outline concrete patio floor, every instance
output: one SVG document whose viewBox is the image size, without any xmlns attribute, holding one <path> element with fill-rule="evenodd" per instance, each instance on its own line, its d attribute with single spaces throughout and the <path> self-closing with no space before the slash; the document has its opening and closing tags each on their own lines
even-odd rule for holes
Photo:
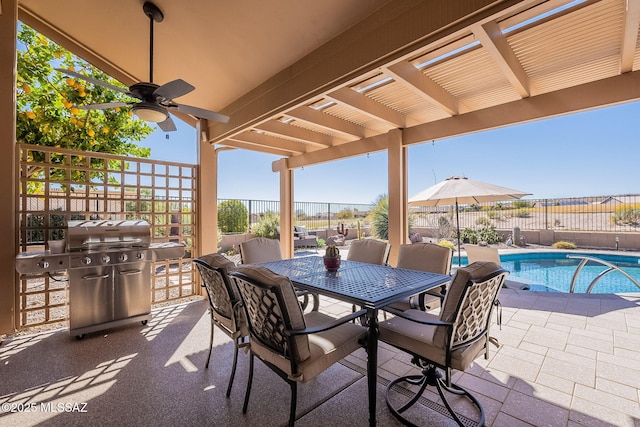
<svg viewBox="0 0 640 427">
<path fill-rule="evenodd" d="M 59 425 L 285 425 L 288 416 L 289 390 L 285 383 L 258 361 L 248 413 L 242 415 L 242 402 L 247 378 L 248 358 L 243 352 L 239 356 L 239 367 L 231 397 L 224 397 L 232 356 L 232 342 L 218 330 L 209 370 L 204 368 L 208 347 L 209 321 L 205 300 L 153 310 L 152 319 L 147 326 L 135 325 L 88 335 L 82 340 L 73 339 L 65 330 L 9 337 L 0 347 L 0 426 Z M 541 293 L 504 289 L 500 297 L 503 307 L 503 326 L 492 326 L 492 334 L 500 341 L 500 348 L 492 348 L 489 360 L 481 359 L 466 373 L 456 373 L 454 380 L 474 393 L 484 405 L 488 426 L 640 426 L 640 295 L 589 295 Z M 359 350 L 314 380 L 299 387 L 297 425 L 367 425 L 367 403 L 364 350 Z M 378 425 L 400 425 L 389 413 L 384 401 L 384 390 L 389 380 L 416 370 L 408 356 L 382 343 L 379 350 Z M 320 310 L 337 316 L 350 312 L 351 306 L 323 297 Z M 453 421 L 425 407 L 420 414 L 427 425 L 454 425 Z"/>
</svg>

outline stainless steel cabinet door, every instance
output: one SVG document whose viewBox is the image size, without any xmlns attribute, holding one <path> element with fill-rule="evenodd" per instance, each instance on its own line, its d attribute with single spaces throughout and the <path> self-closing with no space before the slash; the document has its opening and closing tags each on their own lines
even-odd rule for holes
<svg viewBox="0 0 640 427">
<path fill-rule="evenodd" d="M 113 320 L 113 274 L 112 267 L 108 266 L 106 267 L 94 267 L 69 270 L 69 320 L 71 329 L 75 329 L 87 326 L 99 324 Z"/>
<path fill-rule="evenodd" d="M 114 319 L 117 320 L 150 312 L 151 305 L 150 262 L 137 262 L 137 263 L 115 266 L 114 285 Z"/>
</svg>

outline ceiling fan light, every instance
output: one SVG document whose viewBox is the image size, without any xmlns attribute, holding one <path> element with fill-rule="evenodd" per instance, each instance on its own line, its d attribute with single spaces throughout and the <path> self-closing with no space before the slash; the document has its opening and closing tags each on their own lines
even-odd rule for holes
<svg viewBox="0 0 640 427">
<path fill-rule="evenodd" d="M 167 111 L 163 107 L 148 103 L 142 102 L 133 107 L 133 112 L 140 118 L 146 121 L 150 122 L 159 123 L 165 121 L 168 117 Z"/>
</svg>

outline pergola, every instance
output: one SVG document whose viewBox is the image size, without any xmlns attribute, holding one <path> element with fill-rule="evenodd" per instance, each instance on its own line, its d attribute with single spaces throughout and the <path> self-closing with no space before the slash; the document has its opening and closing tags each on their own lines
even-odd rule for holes
<svg viewBox="0 0 640 427">
<path fill-rule="evenodd" d="M 227 2 L 202 0 L 178 2 L 155 0 L 166 18 L 155 26 L 154 81 L 161 84 L 180 77 L 197 87 L 179 102 L 219 111 L 231 117 L 227 125 L 185 116 L 180 117 L 198 128 L 200 175 L 199 211 L 213 214 L 200 218 L 198 235 L 210 238 L 199 243 L 202 252 L 215 251 L 217 151 L 228 148 L 254 150 L 283 156 L 272 167 L 280 175 L 282 252 L 292 256 L 293 170 L 300 167 L 384 150 L 388 151 L 389 236 L 395 249 L 407 239 L 407 148 L 413 144 L 491 129 L 640 99 L 640 0 L 467 0 L 463 1 L 357 0 L 288 0 Z M 90 2 L 79 0 L 0 0 L 0 140 L 10 154 L 15 152 L 15 37 L 17 20 L 22 21 L 128 85 L 149 79 L 149 21 L 142 11 L 142 1 Z M 5 189 L 1 196 L 0 219 L 7 229 L 0 257 L 0 334 L 12 330 L 15 247 L 15 154 L 0 157 L 0 172 Z"/>
</svg>

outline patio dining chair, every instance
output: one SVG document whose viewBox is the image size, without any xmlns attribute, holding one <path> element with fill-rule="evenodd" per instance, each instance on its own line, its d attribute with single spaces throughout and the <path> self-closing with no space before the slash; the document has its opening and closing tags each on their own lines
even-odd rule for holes
<svg viewBox="0 0 640 427">
<path fill-rule="evenodd" d="M 459 425 L 463 423 L 444 393 L 460 396 L 466 396 L 480 413 L 478 426 L 484 425 L 485 415 L 481 404 L 470 392 L 452 382 L 452 370 L 464 371 L 471 367 L 475 359 L 482 354 L 488 359 L 489 355 L 489 329 L 493 307 L 508 272 L 491 262 L 476 262 L 458 270 L 446 294 L 439 316 L 414 309 L 403 312 L 389 309 L 396 316 L 379 324 L 379 339 L 410 354 L 412 358 L 412 363 L 420 369 L 420 374 L 400 377 L 390 382 L 386 390 L 386 403 L 393 415 L 407 425 L 416 425 L 407 418 L 418 417 L 422 414 L 403 414 L 419 401 L 427 386 L 435 386 L 447 410 Z M 444 376 L 439 370 L 444 370 Z"/>
<path fill-rule="evenodd" d="M 251 264 L 283 260 L 279 240 L 261 237 L 257 237 L 241 243 L 239 244 L 240 250 L 241 262 L 244 264 Z"/>
<path fill-rule="evenodd" d="M 244 242 L 239 245 L 242 264 L 251 264 L 278 261 L 283 259 L 279 241 L 275 239 L 271 239 L 262 237 L 257 237 Z M 301 304 L 304 311 L 309 304 L 309 292 L 297 289 L 298 296 L 302 298 Z M 319 295 L 315 294 L 311 294 L 313 301 L 312 311 L 317 311 L 319 308 Z"/>
<path fill-rule="evenodd" d="M 494 247 L 475 245 L 470 244 L 466 244 L 462 246 L 467 254 L 468 264 L 478 261 L 489 261 L 501 265 L 501 262 L 499 254 L 498 249 Z"/>
<path fill-rule="evenodd" d="M 373 239 L 356 239 L 351 242 L 347 256 L 347 260 L 366 263 L 382 265 L 387 264 L 389 256 L 391 245 L 388 243 Z"/>
<path fill-rule="evenodd" d="M 413 243 L 399 246 L 398 261 L 396 267 L 448 275 L 450 274 L 451 270 L 453 252 L 450 248 L 431 243 Z M 401 301 L 390 304 L 391 308 L 403 311 L 410 309 L 418 308 L 424 311 L 440 307 L 443 298 L 446 292 L 447 284 Z"/>
<path fill-rule="evenodd" d="M 279 275 L 262 266 L 246 265 L 231 273 L 241 295 L 250 330 L 250 373 L 242 413 L 246 413 L 251 390 L 254 364 L 254 357 L 258 357 L 261 361 L 289 384 L 291 391 L 291 397 L 288 426 L 293 426 L 295 419 L 297 396 L 297 384 L 308 382 L 332 365 L 364 345 L 366 329 L 349 321 L 364 314 L 364 310 L 337 320 L 327 315 L 314 311 L 305 314 L 298 303 L 293 285 L 288 277 Z"/>
<path fill-rule="evenodd" d="M 234 341 L 234 358 L 226 396 L 229 397 L 235 375 L 239 348 L 248 345 L 248 327 L 241 307 L 241 298 L 235 286 L 229 281 L 228 273 L 235 268 L 235 264 L 222 255 L 214 253 L 202 256 L 193 260 L 198 270 L 203 282 L 202 286 L 205 287 L 208 299 L 211 324 L 209 351 L 205 368 L 209 366 L 213 347 L 215 326 Z"/>
<path fill-rule="evenodd" d="M 383 265 L 387 264 L 390 252 L 391 246 L 389 243 L 373 239 L 356 239 L 351 242 L 349 248 L 347 256 L 347 260 L 372 264 Z M 356 312 L 356 306 L 355 303 L 352 307 L 352 311 Z M 364 322 L 364 317 L 359 321 Z"/>
<path fill-rule="evenodd" d="M 464 244 L 463 247 L 467 255 L 468 265 L 478 261 L 484 261 L 493 262 L 501 266 L 501 262 L 498 249 L 494 247 L 469 244 Z M 497 309 L 497 322 L 500 329 L 502 325 L 502 305 L 498 298 L 495 302 Z M 505 282 L 502 286 L 506 286 Z"/>
</svg>

